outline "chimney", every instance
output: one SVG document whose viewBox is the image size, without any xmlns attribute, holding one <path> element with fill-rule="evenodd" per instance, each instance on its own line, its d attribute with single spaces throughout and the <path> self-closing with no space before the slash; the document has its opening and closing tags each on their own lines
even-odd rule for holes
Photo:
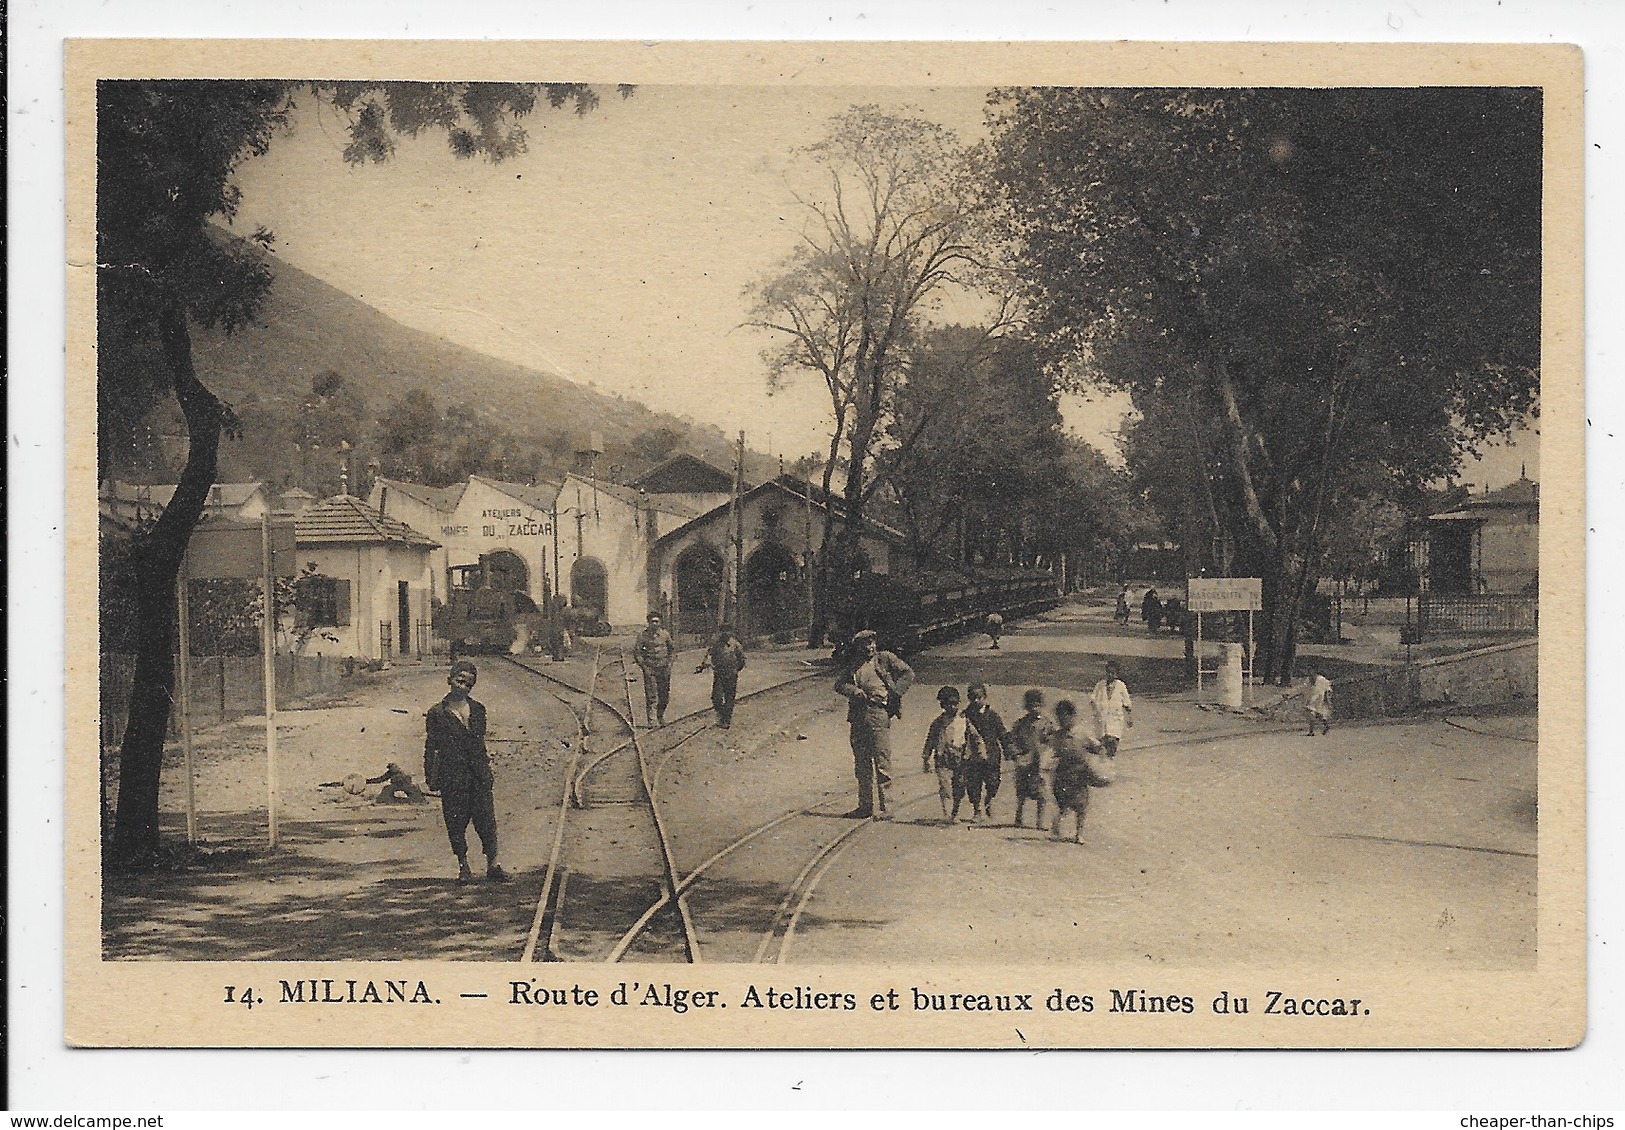
<svg viewBox="0 0 1625 1130">
<path fill-rule="evenodd" d="M 387 485 L 380 486 L 379 513 L 381 518 L 387 516 L 387 506 L 389 490 Z"/>
</svg>

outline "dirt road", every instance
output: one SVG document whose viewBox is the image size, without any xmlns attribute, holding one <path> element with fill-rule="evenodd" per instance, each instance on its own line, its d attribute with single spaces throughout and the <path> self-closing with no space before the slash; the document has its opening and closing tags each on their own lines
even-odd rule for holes
<svg viewBox="0 0 1625 1130">
<path fill-rule="evenodd" d="M 657 735 L 651 769 L 704 961 L 1033 964 L 1131 960 L 1170 965 L 1331 960 L 1364 967 L 1528 968 L 1535 954 L 1535 755 L 1533 714 L 1337 727 L 1321 738 L 1196 709 L 1181 686 L 1179 641 L 1116 627 L 1097 609 L 1019 626 L 995 653 L 977 638 L 915 658 L 919 681 L 893 734 L 901 819 L 888 824 L 839 820 L 854 795 L 842 704 L 822 677 L 741 704 L 733 730 L 706 729 L 667 755 Z M 271 854 L 263 844 L 263 753 L 252 725 L 218 728 L 201 740 L 203 833 L 215 850 L 201 869 L 108 881 L 104 916 L 109 957 L 190 959 L 514 959 L 532 924 L 564 787 L 574 721 L 503 661 L 486 662 L 476 694 L 489 706 L 502 855 L 516 883 L 459 887 L 437 806 L 387 806 L 317 786 L 353 771 L 376 774 L 389 760 L 418 771 L 423 710 L 444 690 L 444 670 L 401 668 L 357 687 L 347 705 L 283 714 L 283 846 Z M 1027 686 L 1082 701 L 1107 654 L 1119 657 L 1136 698 L 1135 727 L 1123 745 L 1117 782 L 1094 794 L 1080 846 L 1009 826 L 1014 803 L 1008 774 L 990 824 L 944 827 L 918 755 L 938 684 L 986 680 L 994 707 L 1013 722 Z M 576 862 L 579 880 L 616 878 L 615 837 L 603 835 L 596 859 Z M 680 674 L 678 690 L 690 710 L 703 703 L 703 677 Z M 178 808 L 179 773 L 169 774 L 166 810 Z M 784 658 L 781 678 L 806 671 L 798 657 Z M 604 808 L 591 817 L 609 828 L 620 810 Z"/>
</svg>

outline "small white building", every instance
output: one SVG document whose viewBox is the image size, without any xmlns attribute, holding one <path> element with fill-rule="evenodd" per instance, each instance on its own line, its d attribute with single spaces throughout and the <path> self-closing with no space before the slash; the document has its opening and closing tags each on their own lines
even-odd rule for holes
<svg viewBox="0 0 1625 1130">
<path fill-rule="evenodd" d="M 399 519 L 385 515 L 354 496 L 340 495 L 310 506 L 295 517 L 295 540 L 301 571 L 313 565 L 315 573 L 300 576 L 295 629 L 308 637 L 303 654 L 345 656 L 383 660 L 426 654 L 431 650 L 431 599 L 434 555 L 440 544 Z"/>
<path fill-rule="evenodd" d="M 1469 495 L 1455 506 L 1430 516 L 1430 544 L 1424 561 L 1430 590 L 1442 594 L 1538 594 L 1539 565 L 1539 484 L 1522 476 L 1518 481 L 1481 495 Z"/>
</svg>

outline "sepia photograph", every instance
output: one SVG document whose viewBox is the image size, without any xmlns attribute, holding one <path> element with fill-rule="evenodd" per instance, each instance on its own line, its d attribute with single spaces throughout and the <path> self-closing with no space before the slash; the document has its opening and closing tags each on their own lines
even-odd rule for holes
<svg viewBox="0 0 1625 1130">
<path fill-rule="evenodd" d="M 835 45 L 774 48 L 812 78 L 777 78 L 743 45 L 509 45 L 493 56 L 422 43 L 346 71 L 338 45 L 133 43 L 70 44 L 70 250 L 95 263 L 70 292 L 70 603 L 69 1029 L 73 1043 L 656 1046 L 1572 1046 L 1585 1031 L 1583 650 L 1578 55 L 1561 48 L 1321 49 L 1247 69 L 1234 52 L 1032 46 L 1015 58 L 929 45 Z M 155 985 L 176 1003 L 158 1019 L 137 1014 Z"/>
</svg>

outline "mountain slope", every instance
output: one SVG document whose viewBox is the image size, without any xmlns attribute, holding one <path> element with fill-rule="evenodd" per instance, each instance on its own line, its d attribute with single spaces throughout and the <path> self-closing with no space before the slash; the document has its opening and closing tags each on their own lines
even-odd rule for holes
<svg viewBox="0 0 1625 1130">
<path fill-rule="evenodd" d="M 600 432 L 608 450 L 625 450 L 639 434 L 669 427 L 684 437 L 682 446 L 721 466 L 732 466 L 732 448 L 719 430 L 653 411 L 639 402 L 605 394 L 552 373 L 500 360 L 407 326 L 286 262 L 276 261 L 274 283 L 255 324 L 231 334 L 199 329 L 194 337 L 194 358 L 200 377 L 223 398 L 262 419 L 297 421 L 301 404 L 310 398 L 313 378 L 330 371 L 341 375 L 375 417 L 412 390 L 424 391 L 441 407 L 463 404 L 509 431 L 536 437 L 566 437 L 565 449 L 585 446 L 589 432 Z M 248 473 L 275 481 L 288 478 L 297 457 L 278 453 L 295 442 L 291 433 L 278 436 L 245 436 L 244 443 L 224 446 L 222 476 Z"/>
</svg>

